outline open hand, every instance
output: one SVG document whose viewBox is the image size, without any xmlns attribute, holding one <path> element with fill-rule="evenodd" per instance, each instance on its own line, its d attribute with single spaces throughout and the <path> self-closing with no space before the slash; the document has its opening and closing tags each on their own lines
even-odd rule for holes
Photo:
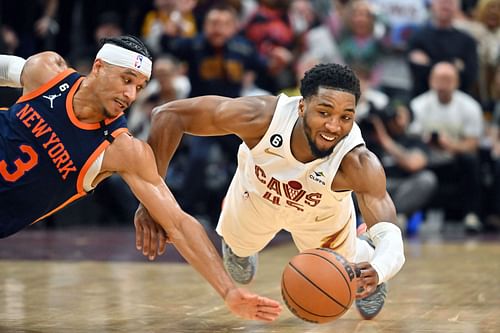
<svg viewBox="0 0 500 333">
<path fill-rule="evenodd" d="M 276 301 L 252 293 L 242 288 L 234 288 L 228 292 L 225 298 L 225 302 L 230 311 L 234 314 L 245 319 L 258 320 L 269 322 L 273 321 L 278 317 L 282 310 L 280 304 Z"/>
</svg>

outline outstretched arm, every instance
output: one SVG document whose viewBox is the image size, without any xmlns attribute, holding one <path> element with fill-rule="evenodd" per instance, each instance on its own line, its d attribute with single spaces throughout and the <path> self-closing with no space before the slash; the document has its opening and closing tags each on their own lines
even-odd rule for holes
<svg viewBox="0 0 500 333">
<path fill-rule="evenodd" d="M 390 279 L 401 269 L 405 260 L 402 236 L 399 228 L 395 223 L 397 218 L 394 204 L 386 190 L 386 180 L 383 168 L 377 157 L 363 146 L 356 148 L 347 155 L 342 162 L 338 177 L 333 184 L 334 189 L 352 189 L 356 195 L 361 213 L 368 228 L 368 233 L 375 246 L 375 252 L 369 263 L 359 263 L 358 267 L 361 271 L 360 283 L 365 291 L 357 296 L 361 298 L 373 292 L 377 285 Z"/>
<path fill-rule="evenodd" d="M 170 161 L 178 146 L 184 133 L 202 136 L 208 136 L 232 134 L 236 134 L 250 147 L 256 144 L 264 134 L 271 119 L 278 98 L 274 96 L 246 97 L 234 99 L 218 96 L 205 96 L 175 101 L 162 105 L 154 109 L 151 129 L 148 141 L 154 151 L 159 174 L 164 178 Z M 164 253 L 166 235 L 156 225 L 142 205 L 140 205 L 135 215 L 134 222 L 136 229 L 136 247 L 152 260 L 159 254 Z"/>
<path fill-rule="evenodd" d="M 118 172 L 131 188 L 133 192 L 154 218 L 168 234 L 171 241 L 181 254 L 214 288 L 225 301 L 230 310 L 235 314 L 244 318 L 271 321 L 277 318 L 281 310 L 278 302 L 236 288 L 233 282 L 224 269 L 220 256 L 209 239 L 202 225 L 180 208 L 172 194 L 156 170 L 153 154 L 148 145 L 127 135 L 120 135 L 106 151 L 102 168 L 103 172 Z"/>
<path fill-rule="evenodd" d="M 154 153 L 160 175 L 165 176 L 168 165 L 179 144 L 184 133 L 200 136 L 215 136 L 233 134 L 237 135 L 249 146 L 256 144 L 265 133 L 271 118 L 277 98 L 273 96 L 230 98 L 218 96 L 204 96 L 174 101 L 164 104 L 154 109 L 151 129 L 148 141 Z"/>
</svg>

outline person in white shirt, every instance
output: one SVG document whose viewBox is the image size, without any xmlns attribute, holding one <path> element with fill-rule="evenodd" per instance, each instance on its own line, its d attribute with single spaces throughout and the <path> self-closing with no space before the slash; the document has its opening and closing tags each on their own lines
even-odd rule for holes
<svg viewBox="0 0 500 333">
<path fill-rule="evenodd" d="M 410 132 L 419 134 L 432 147 L 429 167 L 436 172 L 441 185 L 446 184 L 460 187 L 457 191 L 452 192 L 458 195 L 459 202 L 448 197 L 443 197 L 443 192 L 437 191 L 435 200 L 445 203 L 454 203 L 458 208 L 463 209 L 464 224 L 468 231 L 479 231 L 481 227 L 478 215 L 481 203 L 481 184 L 479 159 L 478 155 L 480 139 L 483 134 L 483 118 L 481 106 L 472 97 L 458 89 L 459 83 L 459 72 L 453 64 L 446 62 L 440 62 L 433 66 L 429 80 L 430 90 L 414 98 L 410 104 L 415 116 L 413 121 L 409 128 Z"/>
</svg>

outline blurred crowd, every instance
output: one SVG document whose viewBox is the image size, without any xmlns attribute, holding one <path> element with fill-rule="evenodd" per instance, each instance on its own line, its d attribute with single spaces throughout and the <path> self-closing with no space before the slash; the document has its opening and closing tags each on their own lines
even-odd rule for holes
<svg viewBox="0 0 500 333">
<path fill-rule="evenodd" d="M 459 221 L 469 232 L 500 230 L 500 0 L 142 0 L 101 1 L 93 0 L 0 0 L 0 53 L 27 57 L 43 50 L 54 50 L 63 55 L 70 65 L 82 73 L 89 73 L 101 38 L 129 34 L 141 37 L 154 55 L 152 80 L 127 112 L 129 127 L 134 136 L 146 140 L 150 126 L 150 115 L 153 107 L 175 99 L 211 94 L 231 97 L 272 94 L 297 95 L 303 73 L 317 63 L 336 62 L 351 65 L 362 82 L 362 94 L 356 117 L 368 146 L 380 159 L 386 171 L 388 188 L 399 214 L 399 223 L 409 234 L 432 211 L 442 212 L 445 221 Z M 166 180 L 182 207 L 209 225 L 215 225 L 222 200 L 236 166 L 236 154 L 240 140 L 236 137 L 185 137 L 171 164 Z M 54 225 L 92 221 L 97 224 L 130 223 L 138 203 L 119 177 L 111 177 L 86 201 L 79 203 L 67 213 L 57 215 L 48 223 Z M 16 100 L 21 91 L 5 88 L 0 90 L 1 106 L 8 106 Z"/>
</svg>

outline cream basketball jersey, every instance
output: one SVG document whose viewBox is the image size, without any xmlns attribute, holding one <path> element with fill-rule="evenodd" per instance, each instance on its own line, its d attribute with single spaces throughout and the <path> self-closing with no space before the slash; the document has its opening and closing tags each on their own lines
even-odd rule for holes
<svg viewBox="0 0 500 333">
<path fill-rule="evenodd" d="M 317 247 L 329 247 L 352 259 L 355 243 L 355 213 L 350 191 L 336 192 L 331 190 L 332 183 L 344 156 L 355 147 L 364 144 L 359 128 L 355 123 L 348 136 L 338 143 L 329 156 L 306 163 L 298 162 L 292 154 L 290 144 L 292 131 L 298 118 L 298 105 L 301 97 L 289 97 L 280 94 L 273 118 L 267 131 L 258 144 L 250 150 L 243 142 L 239 147 L 238 156 L 238 167 L 225 199 L 217 230 L 236 253 L 241 256 L 252 254 L 261 249 L 282 229 L 288 230 L 292 235 L 299 250 Z"/>
</svg>

